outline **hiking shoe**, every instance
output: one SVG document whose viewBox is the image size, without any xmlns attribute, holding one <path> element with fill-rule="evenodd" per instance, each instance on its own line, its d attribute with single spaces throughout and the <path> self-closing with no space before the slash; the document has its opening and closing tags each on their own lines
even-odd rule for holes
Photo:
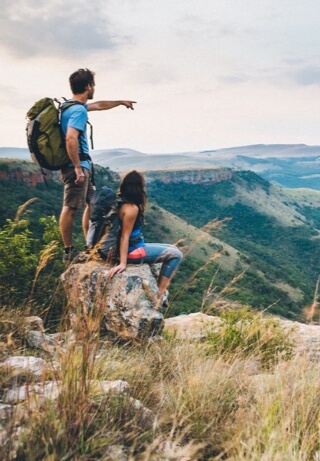
<svg viewBox="0 0 320 461">
<path fill-rule="evenodd" d="M 168 297 L 169 293 L 167 289 L 165 292 L 161 292 L 159 291 L 157 295 L 157 300 L 154 306 L 154 309 L 159 311 L 162 313 L 163 313 L 165 309 L 169 307 Z"/>
<path fill-rule="evenodd" d="M 63 261 L 65 264 L 69 264 L 73 261 L 79 256 L 80 252 L 74 248 L 72 248 L 72 249 L 68 254 L 64 254 L 63 257 Z"/>
<path fill-rule="evenodd" d="M 167 307 L 165 308 L 169 307 L 169 303 L 168 299 L 169 295 L 169 291 L 167 290 L 166 290 L 162 299 L 162 307 Z"/>
</svg>

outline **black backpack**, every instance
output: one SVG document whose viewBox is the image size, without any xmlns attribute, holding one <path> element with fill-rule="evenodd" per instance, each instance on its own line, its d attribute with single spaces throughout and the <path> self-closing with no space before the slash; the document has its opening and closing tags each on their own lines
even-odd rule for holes
<svg viewBox="0 0 320 461">
<path fill-rule="evenodd" d="M 118 213 L 120 206 L 123 202 L 122 198 L 117 197 L 114 191 L 110 187 L 104 186 L 100 189 L 95 191 L 93 197 L 90 202 L 90 214 L 89 227 L 86 240 L 86 246 L 93 256 L 98 254 L 103 259 L 110 263 L 117 263 L 119 256 L 119 251 L 121 231 L 121 224 Z"/>
<path fill-rule="evenodd" d="M 62 102 L 56 99 L 46 97 L 38 101 L 31 107 L 27 113 L 27 125 L 26 130 L 28 147 L 33 161 L 39 164 L 41 168 L 49 170 L 59 170 L 68 164 L 70 160 L 66 150 L 64 133 L 61 128 L 61 116 L 62 112 L 71 106 L 77 104 L 83 104 L 78 101 L 66 101 L 65 98 Z M 88 154 L 80 154 L 80 160 L 86 160 L 91 159 Z M 92 148 L 93 148 L 92 135 L 92 126 L 90 136 Z"/>
</svg>

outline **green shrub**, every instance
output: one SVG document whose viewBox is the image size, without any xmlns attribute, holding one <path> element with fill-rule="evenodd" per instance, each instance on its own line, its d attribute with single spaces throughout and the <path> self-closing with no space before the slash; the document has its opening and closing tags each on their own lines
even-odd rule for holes
<svg viewBox="0 0 320 461">
<path fill-rule="evenodd" d="M 0 299 L 1 305 L 11 308 L 24 307 L 34 305 L 45 307 L 51 302 L 57 286 L 62 269 L 62 262 L 55 257 L 59 254 L 58 240 L 60 237 L 57 223 L 54 217 L 41 218 L 42 237 L 36 237 L 30 229 L 30 223 L 26 216 L 29 205 L 34 203 L 36 199 L 31 199 L 18 209 L 15 219 L 7 219 L 6 223 L 0 230 Z"/>
<path fill-rule="evenodd" d="M 273 318 L 263 317 L 259 314 L 253 312 L 246 308 L 242 309 L 225 312 L 222 316 L 224 323 L 219 331 L 209 332 L 206 342 L 209 347 L 208 352 L 217 354 L 235 353 L 244 357 L 252 355 L 260 359 L 261 363 L 268 368 L 278 362 L 280 359 L 285 360 L 290 358 L 292 354 L 294 344 L 287 333 L 281 326 L 278 320 Z"/>
</svg>

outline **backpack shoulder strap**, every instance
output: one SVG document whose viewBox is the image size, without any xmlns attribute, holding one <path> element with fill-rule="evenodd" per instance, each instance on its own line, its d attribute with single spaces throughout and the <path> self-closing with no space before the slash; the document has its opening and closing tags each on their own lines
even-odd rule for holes
<svg viewBox="0 0 320 461">
<path fill-rule="evenodd" d="M 63 111 L 74 105 L 85 105 L 79 101 L 73 100 L 67 100 L 67 99 L 63 97 L 64 102 L 63 100 L 62 102 L 57 99 L 54 100 L 58 103 L 59 117 L 59 124 L 61 120 L 61 115 Z M 87 123 L 90 127 L 90 135 L 89 135 L 91 147 L 92 151 L 94 149 L 93 136 L 93 127 L 89 120 L 87 120 Z"/>
</svg>

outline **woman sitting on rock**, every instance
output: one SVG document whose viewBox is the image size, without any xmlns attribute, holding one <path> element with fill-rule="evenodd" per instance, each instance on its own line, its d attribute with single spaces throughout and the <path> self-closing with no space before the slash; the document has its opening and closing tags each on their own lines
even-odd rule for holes
<svg viewBox="0 0 320 461">
<path fill-rule="evenodd" d="M 146 206 L 146 199 L 145 182 L 144 177 L 135 170 L 128 173 L 123 179 L 120 186 L 120 205 L 119 215 L 121 222 L 120 255 L 120 260 L 119 264 L 111 268 L 108 275 L 112 278 L 115 274 L 123 272 L 126 268 L 127 264 L 136 264 L 145 263 L 149 264 L 162 263 L 158 283 L 158 301 L 160 306 L 165 298 L 167 289 L 183 257 L 182 252 L 174 245 L 158 243 L 145 243 L 141 230 L 144 220 L 144 214 Z"/>
</svg>

